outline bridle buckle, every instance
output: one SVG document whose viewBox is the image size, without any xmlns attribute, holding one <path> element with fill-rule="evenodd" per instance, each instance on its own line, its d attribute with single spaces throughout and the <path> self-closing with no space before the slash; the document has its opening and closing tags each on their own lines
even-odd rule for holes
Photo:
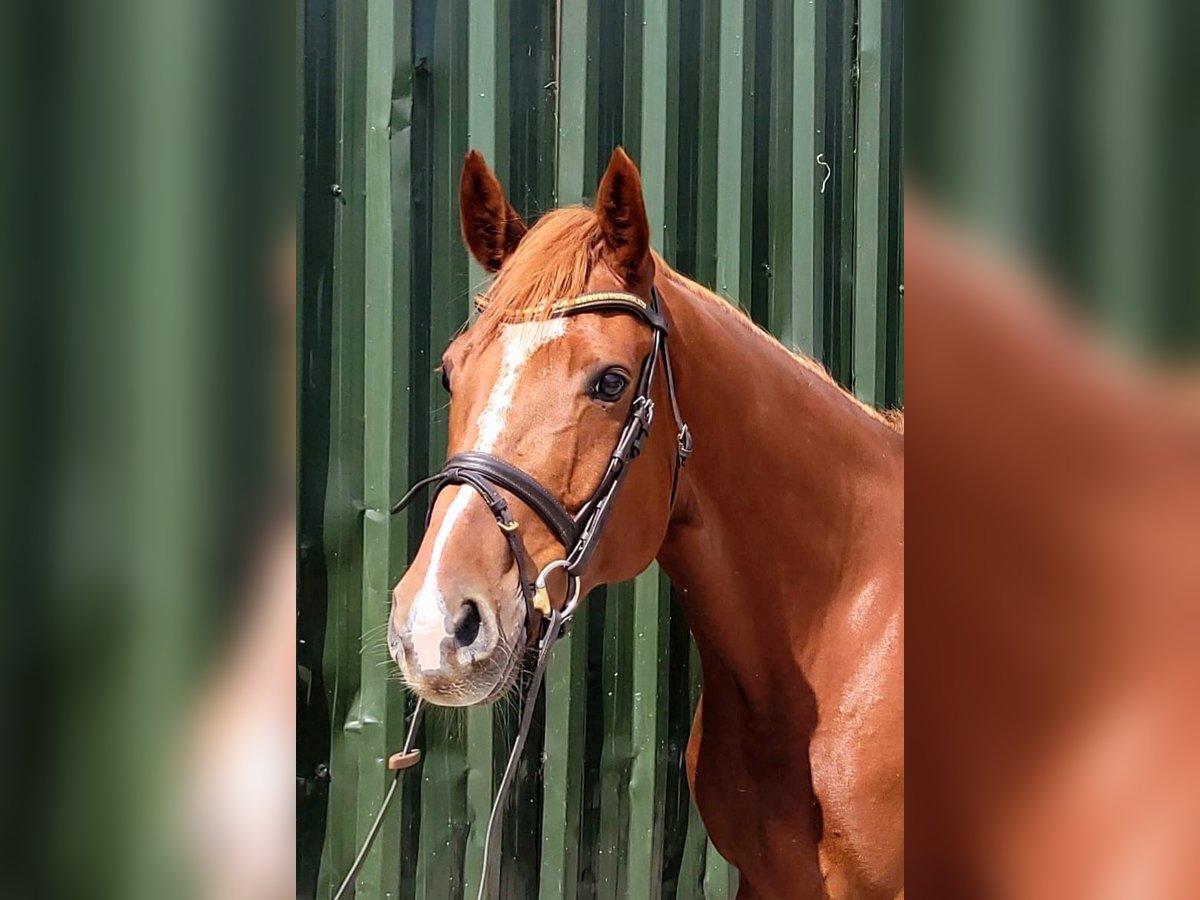
<svg viewBox="0 0 1200 900">
<path fill-rule="evenodd" d="M 643 430 L 648 431 L 653 422 L 655 405 L 653 400 L 648 397 L 642 396 L 638 396 L 634 401 L 631 407 L 631 417 L 641 424 Z"/>
<path fill-rule="evenodd" d="M 678 445 L 677 452 L 680 465 L 685 465 L 692 454 L 693 450 L 693 439 L 689 428 L 685 423 L 678 434 L 677 439 Z"/>
<path fill-rule="evenodd" d="M 537 575 L 534 582 L 534 607 L 547 619 L 555 613 L 551 606 L 546 580 L 548 575 L 556 569 L 563 569 L 567 577 L 568 586 L 563 608 L 558 611 L 564 628 L 570 622 L 581 598 L 581 582 L 579 576 L 572 571 L 570 561 L 564 558 L 553 561 L 545 566 Z"/>
<path fill-rule="evenodd" d="M 654 412 L 655 406 L 653 400 L 647 397 L 637 397 L 631 409 L 631 418 L 637 425 L 637 431 L 630 445 L 629 459 L 635 459 L 640 453 L 643 442 L 649 436 L 654 418 Z"/>
</svg>

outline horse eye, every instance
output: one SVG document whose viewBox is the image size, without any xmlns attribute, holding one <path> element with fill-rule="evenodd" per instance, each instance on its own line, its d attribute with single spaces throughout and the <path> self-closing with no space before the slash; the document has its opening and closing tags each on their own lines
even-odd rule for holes
<svg viewBox="0 0 1200 900">
<path fill-rule="evenodd" d="M 601 375 L 593 386 L 592 393 L 596 398 L 606 402 L 612 402 L 620 398 L 628 383 L 628 379 L 621 373 L 613 370 L 609 370 Z"/>
<path fill-rule="evenodd" d="M 452 393 L 450 383 L 449 376 L 446 370 L 443 368 L 440 373 L 441 377 L 441 382 L 443 387 L 447 393 Z"/>
</svg>

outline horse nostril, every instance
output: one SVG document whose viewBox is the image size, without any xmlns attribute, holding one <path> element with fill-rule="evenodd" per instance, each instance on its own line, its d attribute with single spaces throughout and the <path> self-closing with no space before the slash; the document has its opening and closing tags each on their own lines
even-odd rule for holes
<svg viewBox="0 0 1200 900">
<path fill-rule="evenodd" d="M 477 638 L 481 624 L 481 618 L 477 604 L 471 600 L 465 600 L 460 608 L 455 626 L 454 637 L 456 644 L 459 648 L 465 648 L 471 646 Z"/>
</svg>

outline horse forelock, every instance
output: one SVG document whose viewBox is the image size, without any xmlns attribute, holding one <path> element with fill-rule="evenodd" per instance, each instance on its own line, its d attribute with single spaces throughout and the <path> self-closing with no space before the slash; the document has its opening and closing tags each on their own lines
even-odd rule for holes
<svg viewBox="0 0 1200 900">
<path fill-rule="evenodd" d="M 516 322 L 537 322 L 549 319 L 554 301 L 577 296 L 584 292 L 590 275 L 599 258 L 602 238 L 598 219 L 591 209 L 580 205 L 553 210 L 542 217 L 522 239 L 515 252 L 505 263 L 495 280 L 481 297 L 481 313 L 471 330 L 472 342 L 485 343 L 495 336 L 504 325 Z"/>
</svg>

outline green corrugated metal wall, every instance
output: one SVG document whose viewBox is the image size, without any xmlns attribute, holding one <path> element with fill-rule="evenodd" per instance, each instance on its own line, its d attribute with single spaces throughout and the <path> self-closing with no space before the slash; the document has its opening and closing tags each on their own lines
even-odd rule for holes
<svg viewBox="0 0 1200 900">
<path fill-rule="evenodd" d="M 382 761 L 404 738 L 407 701 L 384 652 L 389 593 L 420 539 L 420 513 L 389 518 L 385 512 L 411 480 L 438 467 L 445 447 L 445 401 L 432 369 L 485 277 L 460 246 L 456 189 L 461 159 L 472 146 L 483 151 L 527 220 L 556 205 L 590 201 L 611 148 L 622 143 L 640 165 L 657 246 L 676 267 L 737 300 L 784 341 L 811 352 L 871 403 L 895 405 L 902 400 L 900 189 L 900 8 L 898 0 L 745 0 L 596 0 L 461 2 L 426 0 L 307 0 L 304 18 L 301 394 L 299 806 L 301 891 L 328 897 L 368 827 L 388 782 Z M 668 586 L 656 569 L 589 597 L 569 639 L 557 646 L 519 778 L 510 796 L 493 894 L 511 898 L 731 897 L 737 878 L 708 844 L 688 794 L 681 762 L 696 696 L 698 661 Z M 513 733 L 516 709 L 433 710 L 423 725 L 424 764 L 403 783 L 402 798 L 358 882 L 359 898 L 475 896 L 491 794 Z"/>
</svg>

